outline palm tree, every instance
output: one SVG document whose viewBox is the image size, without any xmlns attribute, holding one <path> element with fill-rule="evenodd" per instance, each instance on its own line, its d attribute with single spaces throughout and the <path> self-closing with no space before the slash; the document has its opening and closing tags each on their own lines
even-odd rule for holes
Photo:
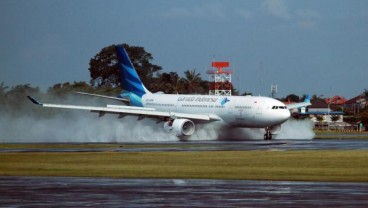
<svg viewBox="0 0 368 208">
<path fill-rule="evenodd" d="M 368 90 L 366 88 L 363 93 L 363 95 L 366 95 L 364 96 L 368 97 Z"/>
<path fill-rule="evenodd" d="M 185 76 L 184 81 L 187 87 L 189 95 L 190 94 L 192 94 L 202 81 L 200 73 L 198 73 L 197 74 L 196 69 L 192 69 L 194 70 L 188 70 L 184 72 Z"/>
</svg>

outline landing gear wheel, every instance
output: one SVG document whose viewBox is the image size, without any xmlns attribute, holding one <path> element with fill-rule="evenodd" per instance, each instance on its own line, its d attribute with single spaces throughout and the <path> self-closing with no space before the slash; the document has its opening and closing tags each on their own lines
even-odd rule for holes
<svg viewBox="0 0 368 208">
<path fill-rule="evenodd" d="M 272 140 L 272 134 L 269 127 L 266 128 L 266 133 L 264 135 L 264 140 Z"/>
</svg>

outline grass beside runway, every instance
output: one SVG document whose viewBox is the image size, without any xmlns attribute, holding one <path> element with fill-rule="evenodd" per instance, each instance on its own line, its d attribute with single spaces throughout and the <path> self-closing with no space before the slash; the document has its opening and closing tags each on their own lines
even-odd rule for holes
<svg viewBox="0 0 368 208">
<path fill-rule="evenodd" d="M 368 139 L 368 132 L 366 131 L 360 132 L 354 131 L 356 132 L 349 132 L 331 131 L 315 131 L 315 135 L 314 139 Z"/>
<path fill-rule="evenodd" d="M 293 151 L 264 151 L 257 150 L 253 151 L 206 151 L 184 152 L 35 152 L 13 153 L 0 153 L 0 175 L 5 176 L 67 176 L 100 177 L 143 178 L 167 178 L 196 179 L 235 179 L 258 180 L 282 180 L 305 181 L 337 181 L 360 182 L 368 182 L 368 151 L 352 150 Z"/>
</svg>

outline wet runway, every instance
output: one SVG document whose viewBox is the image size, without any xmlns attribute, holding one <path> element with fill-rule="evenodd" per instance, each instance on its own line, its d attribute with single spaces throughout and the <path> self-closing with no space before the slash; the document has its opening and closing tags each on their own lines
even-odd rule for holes
<svg viewBox="0 0 368 208">
<path fill-rule="evenodd" d="M 41 177 L 0 177 L 0 207 L 7 207 L 368 207 L 368 183 L 326 183 L 275 181 L 208 180 L 156 179 L 120 179 L 98 178 L 87 178 Z"/>
<path fill-rule="evenodd" d="M 114 152 L 136 152 L 159 151 L 227 151 L 264 150 L 277 150 L 281 151 L 290 150 L 368 150 L 368 140 L 350 139 L 319 139 L 317 140 L 279 140 L 265 141 L 261 140 L 241 141 L 193 141 L 183 142 L 179 141 L 177 142 L 135 143 L 117 144 L 113 147 L 104 148 L 103 146 L 96 148 L 97 147 L 88 148 L 88 144 L 75 143 L 72 148 L 52 148 L 53 144 L 49 144 L 51 148 L 23 148 L 19 149 L 15 148 L 4 149 L 0 149 L 0 152 L 107 152 L 105 151 Z M 81 145 L 85 147 L 82 148 L 78 147 Z"/>
</svg>

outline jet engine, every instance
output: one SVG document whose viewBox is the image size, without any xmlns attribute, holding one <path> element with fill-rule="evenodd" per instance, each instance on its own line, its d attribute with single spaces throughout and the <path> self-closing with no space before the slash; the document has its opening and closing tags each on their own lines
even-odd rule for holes
<svg viewBox="0 0 368 208">
<path fill-rule="evenodd" d="M 175 120 L 170 120 L 172 121 L 165 122 L 163 127 L 165 131 L 175 133 L 177 137 L 178 136 L 189 136 L 193 134 L 195 130 L 195 124 L 191 120 L 185 119 L 173 119 Z"/>
</svg>

